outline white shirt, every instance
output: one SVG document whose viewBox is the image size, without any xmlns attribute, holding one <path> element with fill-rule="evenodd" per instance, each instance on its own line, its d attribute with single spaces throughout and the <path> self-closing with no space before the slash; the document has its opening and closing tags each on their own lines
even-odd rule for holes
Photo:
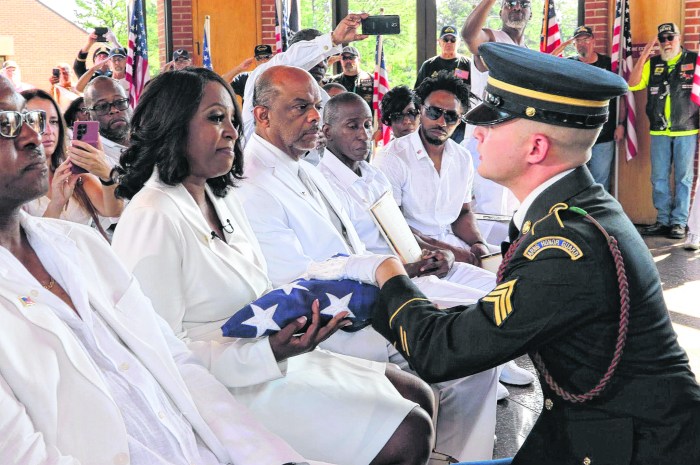
<svg viewBox="0 0 700 465">
<path fill-rule="evenodd" d="M 312 68 L 325 58 L 340 53 L 342 49 L 341 45 L 333 46 L 330 32 L 309 41 L 301 41 L 294 44 L 287 50 L 282 53 L 275 54 L 271 60 L 258 66 L 249 74 L 244 91 L 244 101 L 242 110 L 243 130 L 246 144 L 254 134 L 255 123 L 253 112 L 253 101 L 255 82 L 263 72 L 273 66 L 284 65 L 293 66 L 307 70 Z M 324 106 L 329 98 L 327 93 L 321 89 L 322 99 Z"/>
<path fill-rule="evenodd" d="M 518 230 L 521 230 L 523 222 L 528 210 L 537 197 L 547 188 L 574 170 L 575 169 L 569 169 L 554 176 L 541 184 L 527 195 L 517 212 L 513 215 L 513 221 Z"/>
<path fill-rule="evenodd" d="M 49 291 L 41 288 L 39 299 L 45 302 L 75 335 L 101 375 L 121 414 L 127 432 L 130 460 L 130 465 L 186 465 L 192 463 L 212 465 L 220 463 L 211 452 L 198 440 L 189 423 L 176 409 L 154 377 L 132 353 L 121 343 L 116 335 L 91 307 L 81 270 L 70 254 L 49 245 L 54 239 L 45 230 L 25 221 L 22 225 L 27 233 L 28 240 L 46 269 L 69 295 L 80 317 L 58 297 Z M 27 274 L 28 270 L 22 266 L 13 272 Z M 0 247 L 0 254 L 10 254 L 6 249 Z"/>
<path fill-rule="evenodd" d="M 379 254 L 394 254 L 373 220 L 368 208 L 373 204 L 384 194 L 392 191 L 392 185 L 386 177 L 380 170 L 364 161 L 360 162 L 359 166 L 361 177 L 356 174 L 328 150 L 318 167 L 322 174 L 326 177 L 349 216 L 360 238 L 365 245 L 368 251 Z"/>
<path fill-rule="evenodd" d="M 107 157 L 107 162 L 111 168 L 119 164 L 119 161 L 122 153 L 127 147 L 110 140 L 105 137 L 100 136 L 104 151 Z"/>
<path fill-rule="evenodd" d="M 464 204 L 472 201 L 473 169 L 471 157 L 468 151 L 450 139 L 445 143 L 440 173 L 436 169 L 421 141 L 419 131 L 411 134 L 396 140 L 391 147 L 387 147 L 382 158 L 377 161 L 377 167 L 386 175 L 392 186 L 393 194 L 398 205 L 402 207 L 403 214 L 410 226 L 429 236 L 442 241 L 452 232 L 451 225 L 458 217 Z"/>
</svg>

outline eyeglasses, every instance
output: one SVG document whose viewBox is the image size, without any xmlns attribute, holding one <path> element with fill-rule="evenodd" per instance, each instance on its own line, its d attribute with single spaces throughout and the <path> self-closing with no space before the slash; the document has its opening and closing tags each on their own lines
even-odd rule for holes
<svg viewBox="0 0 700 465">
<path fill-rule="evenodd" d="M 452 38 L 445 37 L 447 38 L 442 38 L 441 40 L 447 43 L 456 43 L 457 39 L 454 37 L 450 37 Z"/>
<path fill-rule="evenodd" d="M 255 60 L 257 61 L 268 60 L 272 58 L 272 55 L 264 55 L 262 56 L 255 56 Z"/>
<path fill-rule="evenodd" d="M 450 110 L 446 110 L 439 107 L 431 106 L 424 107 L 425 113 L 428 118 L 432 120 L 438 120 L 442 116 L 444 116 L 445 123 L 449 125 L 453 124 L 460 120 L 460 115 L 456 111 Z"/>
<path fill-rule="evenodd" d="M 658 38 L 659 43 L 672 42 L 676 37 L 676 35 L 659 35 Z"/>
<path fill-rule="evenodd" d="M 129 102 L 128 98 L 116 100 L 110 103 L 108 102 L 97 104 L 87 110 L 93 111 L 99 116 L 105 115 L 109 113 L 112 106 L 119 111 L 125 111 L 129 106 Z"/>
<path fill-rule="evenodd" d="M 46 113 L 41 110 L 34 110 L 25 112 L 9 111 L 0 111 L 0 136 L 7 138 L 14 138 L 19 135 L 23 124 L 27 123 L 36 133 L 40 135 L 44 133 L 46 124 Z"/>
<path fill-rule="evenodd" d="M 415 110 L 410 110 L 405 113 L 401 112 L 397 112 L 389 114 L 389 120 L 393 123 L 402 121 L 406 118 L 408 118 L 410 122 L 415 122 L 418 115 L 420 111 L 413 109 Z"/>
<path fill-rule="evenodd" d="M 507 0 L 503 2 L 503 5 L 512 8 L 519 4 L 522 9 L 530 8 L 531 4 L 531 2 L 527 0 Z"/>
<path fill-rule="evenodd" d="M 357 57 L 348 55 L 342 55 L 341 58 L 344 61 L 350 61 L 355 59 Z"/>
</svg>

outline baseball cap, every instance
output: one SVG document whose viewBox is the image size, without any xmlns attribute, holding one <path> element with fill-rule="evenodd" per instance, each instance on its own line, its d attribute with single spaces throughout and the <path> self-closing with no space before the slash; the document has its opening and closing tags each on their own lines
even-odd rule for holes
<svg viewBox="0 0 700 465">
<path fill-rule="evenodd" d="M 191 59 L 189 52 L 185 49 L 178 49 L 173 52 L 173 61 L 176 61 L 181 58 L 185 60 L 187 60 Z"/>
<path fill-rule="evenodd" d="M 439 38 L 441 39 L 448 35 L 453 35 L 451 36 L 457 37 L 457 32 L 455 27 L 451 25 L 446 25 L 448 26 L 445 26 L 441 29 Z"/>
<path fill-rule="evenodd" d="M 109 52 L 109 56 L 110 58 L 116 56 L 126 57 L 128 53 L 126 49 L 122 47 L 118 47 L 113 49 Z"/>
<path fill-rule="evenodd" d="M 575 29 L 573 36 L 575 38 L 585 35 L 593 36 L 593 30 L 590 26 L 581 25 Z"/>
<path fill-rule="evenodd" d="M 17 63 L 13 60 L 8 60 L 4 62 L 2 68 L 18 68 L 18 67 Z"/>
<path fill-rule="evenodd" d="M 272 56 L 273 55 L 272 48 L 270 45 L 262 44 L 260 44 L 255 46 L 254 51 L 254 57 L 257 58 L 268 58 Z"/>
<path fill-rule="evenodd" d="M 356 57 L 360 56 L 358 49 L 352 46 L 347 46 L 342 49 L 342 50 L 341 54 L 345 54 L 352 55 Z"/>
<path fill-rule="evenodd" d="M 668 34 L 679 35 L 680 31 L 678 27 L 675 23 L 663 23 L 658 26 L 658 33 L 659 35 L 664 34 Z"/>
</svg>

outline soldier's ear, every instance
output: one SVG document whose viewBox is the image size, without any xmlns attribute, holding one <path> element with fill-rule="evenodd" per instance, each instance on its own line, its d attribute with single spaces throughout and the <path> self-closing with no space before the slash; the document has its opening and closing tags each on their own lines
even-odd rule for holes
<svg viewBox="0 0 700 465">
<path fill-rule="evenodd" d="M 549 153 L 551 146 L 551 141 L 545 134 L 539 133 L 532 133 L 524 143 L 527 144 L 526 151 L 527 149 L 526 161 L 531 164 L 538 164 L 545 161 Z"/>
<path fill-rule="evenodd" d="M 265 128 L 269 128 L 269 108 L 262 106 L 256 106 L 253 110 L 254 117 L 256 126 L 260 126 Z"/>
</svg>

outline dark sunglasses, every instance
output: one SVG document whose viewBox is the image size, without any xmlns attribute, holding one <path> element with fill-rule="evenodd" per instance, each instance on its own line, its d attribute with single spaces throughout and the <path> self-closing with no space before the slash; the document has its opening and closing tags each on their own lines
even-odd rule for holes
<svg viewBox="0 0 700 465">
<path fill-rule="evenodd" d="M 272 55 L 263 55 L 261 56 L 255 56 L 255 60 L 257 61 L 268 60 L 272 58 Z"/>
<path fill-rule="evenodd" d="M 527 0 L 507 0 L 503 2 L 503 5 L 512 8 L 519 4 L 522 9 L 530 8 L 531 4 L 531 2 Z"/>
<path fill-rule="evenodd" d="M 391 113 L 389 116 L 389 120 L 393 123 L 399 122 L 404 120 L 404 118 L 408 118 L 410 122 L 415 122 L 418 115 L 420 111 L 413 109 L 415 110 L 410 110 L 405 113 L 399 112 Z"/>
<path fill-rule="evenodd" d="M 112 106 L 119 111 L 125 111 L 129 106 L 129 102 L 128 97 L 124 99 L 119 99 L 112 102 L 106 102 L 97 104 L 87 110 L 95 111 L 96 115 L 101 116 L 105 115 L 109 113 Z"/>
<path fill-rule="evenodd" d="M 44 133 L 46 124 L 46 113 L 41 110 L 34 110 L 25 112 L 9 111 L 0 111 L 0 136 L 7 138 L 14 138 L 18 136 L 24 123 L 33 129 L 37 134 L 41 135 Z"/>
<path fill-rule="evenodd" d="M 353 60 L 357 57 L 350 55 L 342 55 L 341 58 L 344 61 L 348 61 Z"/>
<path fill-rule="evenodd" d="M 447 38 L 442 38 L 441 40 L 447 43 L 456 43 L 456 38 L 454 37 L 450 37 L 452 38 L 445 37 Z"/>
<path fill-rule="evenodd" d="M 664 34 L 666 35 L 659 35 L 658 38 L 659 43 L 671 42 L 672 41 L 675 39 L 676 35 Z"/>
<path fill-rule="evenodd" d="M 460 120 L 460 116 L 457 112 L 450 110 L 446 110 L 439 107 L 431 106 L 427 106 L 423 108 L 427 117 L 432 120 L 438 120 L 442 116 L 444 116 L 445 123 L 450 125 L 455 123 Z"/>
</svg>

